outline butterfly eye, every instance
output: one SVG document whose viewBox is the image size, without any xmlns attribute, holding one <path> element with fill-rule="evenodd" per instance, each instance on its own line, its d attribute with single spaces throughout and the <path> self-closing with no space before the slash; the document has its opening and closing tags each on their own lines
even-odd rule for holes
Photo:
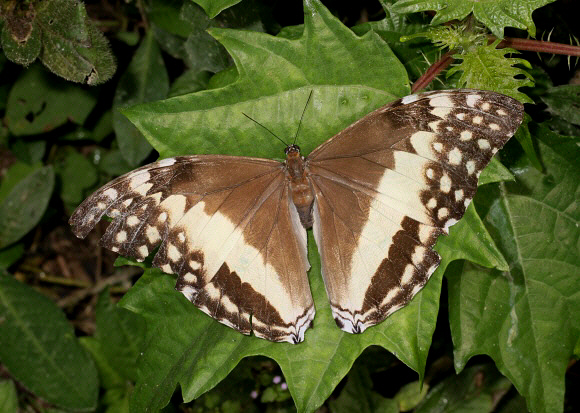
<svg viewBox="0 0 580 413">
<path fill-rule="evenodd" d="M 300 153 L 300 147 L 297 145 L 293 144 L 288 146 L 285 148 L 285 154 L 287 155 L 291 153 Z"/>
</svg>

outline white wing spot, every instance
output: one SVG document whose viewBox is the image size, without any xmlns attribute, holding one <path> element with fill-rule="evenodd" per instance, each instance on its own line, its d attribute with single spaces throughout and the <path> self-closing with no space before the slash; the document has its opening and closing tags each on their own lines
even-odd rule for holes
<svg viewBox="0 0 580 413">
<path fill-rule="evenodd" d="M 145 184 L 139 185 L 134 191 L 139 194 L 143 196 L 145 196 L 151 187 L 153 187 L 153 183 L 147 183 Z"/>
<path fill-rule="evenodd" d="M 109 199 L 113 200 L 117 198 L 118 194 L 117 190 L 113 188 L 110 188 L 103 192 L 103 195 L 107 196 Z"/>
<path fill-rule="evenodd" d="M 160 267 L 163 272 L 171 274 L 173 272 L 170 265 L 169 264 L 165 264 Z"/>
<path fill-rule="evenodd" d="M 138 224 L 139 224 L 140 220 L 136 215 L 132 215 L 127 218 L 127 222 L 126 220 L 128 226 L 132 227 Z"/>
<path fill-rule="evenodd" d="M 129 207 L 133 201 L 133 198 L 129 198 L 125 200 L 124 200 L 122 204 L 126 207 Z"/>
<path fill-rule="evenodd" d="M 193 270 L 199 270 L 202 266 L 203 265 L 199 262 L 194 260 L 190 260 L 189 263 L 190 268 Z"/>
<path fill-rule="evenodd" d="M 495 112 L 500 115 L 503 116 L 507 115 L 507 111 L 506 113 L 503 109 L 499 109 Z"/>
<path fill-rule="evenodd" d="M 491 106 L 489 102 L 485 102 L 481 105 L 481 109 L 485 111 L 488 111 L 489 110 Z"/>
<path fill-rule="evenodd" d="M 430 179 L 433 179 L 434 177 L 434 173 L 433 169 L 429 168 L 428 168 L 426 172 L 426 176 Z"/>
<path fill-rule="evenodd" d="M 414 272 L 414 266 L 410 264 L 407 264 L 403 273 L 400 283 L 403 286 L 407 284 L 411 281 L 412 281 Z"/>
<path fill-rule="evenodd" d="M 460 140 L 463 141 L 467 141 L 472 139 L 472 132 L 465 130 L 466 131 L 462 131 L 460 135 Z"/>
<path fill-rule="evenodd" d="M 114 252 L 118 252 L 119 250 L 120 249 L 116 246 L 112 246 L 114 247 L 111 247 L 111 250 Z"/>
<path fill-rule="evenodd" d="M 191 284 L 195 284 L 197 281 L 197 276 L 194 274 L 190 272 L 187 272 L 183 277 L 186 282 Z"/>
<path fill-rule="evenodd" d="M 159 216 L 158 218 L 158 222 L 163 223 L 167 220 L 167 214 L 166 212 L 162 212 Z"/>
<path fill-rule="evenodd" d="M 127 232 L 125 231 L 120 231 L 116 236 L 116 241 L 120 243 L 125 242 L 127 239 Z"/>
<path fill-rule="evenodd" d="M 464 120 L 465 116 L 465 113 L 457 113 L 456 116 L 459 120 Z"/>
<path fill-rule="evenodd" d="M 494 123 L 490 123 L 492 124 L 489 124 L 489 128 L 496 131 L 499 130 L 500 130 L 500 126 Z"/>
<path fill-rule="evenodd" d="M 453 129 L 453 127 L 451 126 L 447 126 L 446 129 L 448 131 L 452 131 Z"/>
<path fill-rule="evenodd" d="M 97 205 L 97 206 L 100 210 L 104 210 L 106 208 L 106 204 L 102 202 L 98 202 Z"/>
<path fill-rule="evenodd" d="M 449 210 L 445 207 L 438 209 L 438 218 L 441 219 L 442 219 L 448 216 L 449 212 Z"/>
<path fill-rule="evenodd" d="M 473 174 L 475 171 L 475 162 L 473 161 L 467 161 L 466 164 L 466 168 L 469 175 Z"/>
<path fill-rule="evenodd" d="M 488 141 L 489 140 L 483 139 L 479 139 L 478 141 L 478 145 L 480 149 L 485 150 L 490 149 L 490 145 Z"/>
<path fill-rule="evenodd" d="M 417 94 L 413 94 L 404 97 L 401 99 L 401 103 L 405 105 L 411 103 L 412 103 L 418 100 L 418 96 Z"/>
<path fill-rule="evenodd" d="M 464 191 L 461 189 L 454 191 L 455 199 L 457 201 L 461 201 L 463 199 L 464 195 Z"/>
<path fill-rule="evenodd" d="M 475 124 L 481 124 L 483 120 L 484 119 L 480 116 L 475 116 L 474 118 L 473 116 L 472 122 Z"/>
<path fill-rule="evenodd" d="M 441 191 L 445 193 L 449 193 L 451 189 L 452 183 L 451 179 L 450 178 L 447 174 L 443 174 L 443 175 L 440 180 L 440 187 Z"/>
<path fill-rule="evenodd" d="M 168 251 L 168 255 L 169 259 L 173 262 L 175 262 L 181 259 L 182 255 L 177 248 L 173 244 L 169 244 L 167 251 Z"/>
<path fill-rule="evenodd" d="M 159 167 L 165 167 L 173 165 L 176 162 L 174 158 L 167 158 L 158 162 L 157 165 Z"/>
<path fill-rule="evenodd" d="M 110 211 L 109 210 L 108 214 L 110 217 L 115 218 L 120 216 L 121 215 L 119 210 L 118 209 L 114 209 Z"/>
<path fill-rule="evenodd" d="M 465 208 L 467 208 L 471 202 L 471 199 L 467 198 L 464 200 L 464 204 Z"/>
<path fill-rule="evenodd" d="M 449 163 L 453 165 L 458 165 L 461 163 L 462 159 L 462 155 L 460 150 L 456 147 L 454 149 L 449 152 Z"/>
<path fill-rule="evenodd" d="M 466 101 L 467 105 L 470 107 L 475 107 L 477 101 L 481 99 L 481 96 L 476 94 L 471 94 L 467 96 Z"/>
<path fill-rule="evenodd" d="M 180 232 L 177 236 L 177 237 L 180 242 L 184 242 L 185 240 L 185 236 L 184 232 Z"/>
<path fill-rule="evenodd" d="M 424 246 L 416 246 L 411 258 L 414 265 L 417 266 L 422 262 L 425 256 L 425 252 L 426 250 Z"/>
<path fill-rule="evenodd" d="M 426 205 L 430 209 L 432 209 L 436 207 L 437 206 L 437 202 L 435 198 L 430 198 Z"/>
<path fill-rule="evenodd" d="M 389 291 L 383 300 L 381 304 L 381 306 L 387 304 L 391 301 L 399 294 L 400 290 L 400 288 L 399 287 L 395 287 Z"/>
<path fill-rule="evenodd" d="M 431 236 L 432 232 L 432 227 L 428 226 L 429 225 L 420 224 L 419 229 L 419 239 L 421 243 L 426 244 L 429 240 Z"/>
<path fill-rule="evenodd" d="M 436 132 L 438 131 L 438 127 L 441 122 L 443 121 L 439 120 L 436 120 L 438 121 L 429 122 L 428 125 L 429 127 L 432 131 Z"/>
<path fill-rule="evenodd" d="M 448 95 L 440 95 L 431 99 L 430 100 L 430 105 L 437 108 L 441 107 L 450 108 L 454 107 L 455 106 L 453 102 L 449 97 Z"/>
<path fill-rule="evenodd" d="M 443 119 L 447 118 L 447 117 L 452 110 L 452 108 L 450 107 L 436 107 L 429 112 L 434 115 Z"/>
<path fill-rule="evenodd" d="M 148 172 L 142 172 L 144 173 L 139 173 L 132 177 L 129 183 L 130 190 L 134 190 L 138 187 L 146 182 L 150 179 L 150 173 Z"/>
<path fill-rule="evenodd" d="M 148 256 L 149 252 L 149 251 L 146 245 L 143 245 L 138 248 L 138 253 L 143 257 L 144 257 Z"/>
<path fill-rule="evenodd" d="M 146 235 L 148 239 L 151 244 L 155 244 L 157 242 L 161 239 L 158 229 L 156 227 L 149 225 L 146 230 Z"/>
<path fill-rule="evenodd" d="M 443 149 L 443 145 L 439 142 L 435 142 L 434 144 L 433 142 L 433 147 L 435 150 L 436 151 L 440 153 Z"/>
</svg>

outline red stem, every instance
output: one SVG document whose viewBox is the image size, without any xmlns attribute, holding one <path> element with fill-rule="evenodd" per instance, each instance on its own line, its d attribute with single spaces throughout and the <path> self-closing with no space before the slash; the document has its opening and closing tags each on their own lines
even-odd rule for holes
<svg viewBox="0 0 580 413">
<path fill-rule="evenodd" d="M 440 73 L 444 70 L 452 63 L 453 59 L 452 55 L 453 51 L 447 51 L 441 58 L 428 68 L 426 72 L 412 85 L 412 92 L 414 93 L 424 88 Z"/>
</svg>

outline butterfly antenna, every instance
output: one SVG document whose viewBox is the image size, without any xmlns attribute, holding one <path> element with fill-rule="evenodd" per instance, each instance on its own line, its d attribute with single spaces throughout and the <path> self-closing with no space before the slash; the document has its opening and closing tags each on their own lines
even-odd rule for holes
<svg viewBox="0 0 580 413">
<path fill-rule="evenodd" d="M 311 90 L 305 106 L 302 113 L 298 127 L 298 128 L 293 141 L 293 146 L 295 143 L 297 138 L 301 125 L 304 115 L 310 101 L 311 97 L 313 93 L 313 90 Z"/>
<path fill-rule="evenodd" d="M 286 147 L 289 146 L 286 142 L 279 137 L 265 126 L 260 123 L 252 118 L 248 115 L 242 112 L 242 114 L 255 123 L 263 128 L 279 140 L 283 143 Z"/>
</svg>

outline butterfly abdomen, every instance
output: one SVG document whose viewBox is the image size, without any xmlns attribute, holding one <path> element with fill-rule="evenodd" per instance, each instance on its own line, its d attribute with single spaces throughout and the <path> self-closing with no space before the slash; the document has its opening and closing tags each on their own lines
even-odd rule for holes
<svg viewBox="0 0 580 413">
<path fill-rule="evenodd" d="M 295 145 L 290 145 L 286 151 L 287 156 L 285 164 L 287 173 L 286 174 L 290 187 L 293 202 L 299 215 L 302 225 L 306 228 L 311 228 L 313 223 L 313 217 L 312 210 L 314 199 L 313 191 L 307 176 L 304 159 L 300 154 L 299 148 Z"/>
</svg>

